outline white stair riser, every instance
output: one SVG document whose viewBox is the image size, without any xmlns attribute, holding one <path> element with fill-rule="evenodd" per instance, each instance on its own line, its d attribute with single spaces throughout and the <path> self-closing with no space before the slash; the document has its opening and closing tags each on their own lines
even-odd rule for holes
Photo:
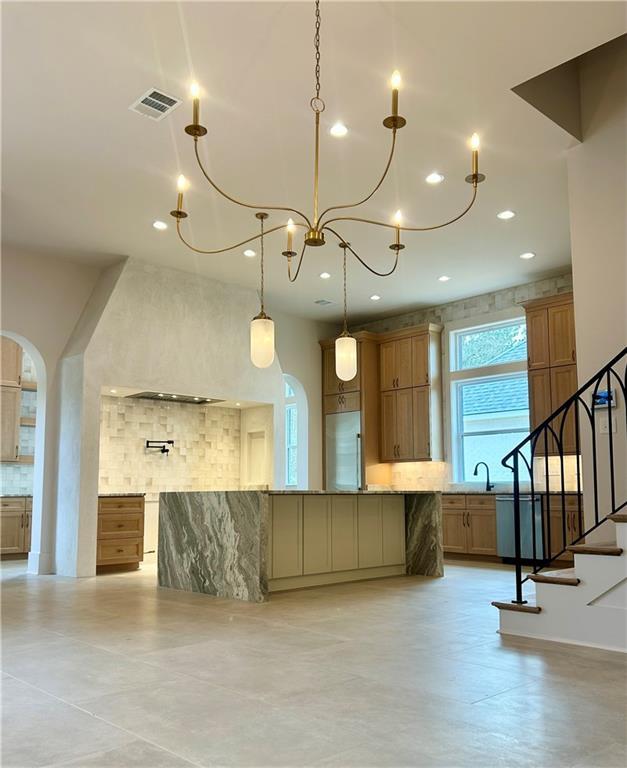
<svg viewBox="0 0 627 768">
<path fill-rule="evenodd" d="M 617 545 L 627 552 L 627 523 L 614 523 L 616 534 L 616 541 Z"/>
</svg>

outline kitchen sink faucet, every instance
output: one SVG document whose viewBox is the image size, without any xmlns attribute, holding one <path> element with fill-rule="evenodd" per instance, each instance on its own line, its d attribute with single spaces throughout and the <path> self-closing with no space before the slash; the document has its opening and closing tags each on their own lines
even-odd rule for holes
<svg viewBox="0 0 627 768">
<path fill-rule="evenodd" d="M 486 491 L 489 492 L 494 488 L 494 484 L 490 484 L 490 478 L 489 467 L 487 463 L 482 461 L 476 464 L 473 472 L 473 476 L 477 477 L 478 473 L 478 467 L 482 465 L 486 467 Z"/>
</svg>

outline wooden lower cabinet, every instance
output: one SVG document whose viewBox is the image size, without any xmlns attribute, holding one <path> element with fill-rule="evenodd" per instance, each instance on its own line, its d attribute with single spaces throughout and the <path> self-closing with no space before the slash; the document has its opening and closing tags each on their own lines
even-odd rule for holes
<svg viewBox="0 0 627 768">
<path fill-rule="evenodd" d="M 144 509 L 144 496 L 101 496 L 98 500 L 98 513 L 96 563 L 97 567 L 127 565 L 137 568 L 143 559 Z"/>
<path fill-rule="evenodd" d="M 548 547 L 550 533 L 550 557 L 556 557 L 567 546 L 575 541 L 581 534 L 581 528 L 579 518 L 579 506 L 581 506 L 581 516 L 583 521 L 583 505 L 576 494 L 567 494 L 563 497 L 560 493 L 548 495 L 548 516 L 544 516 L 548 523 L 549 531 L 545 532 Z M 560 555 L 560 560 L 573 561 L 573 555 L 568 551 Z M 543 504 L 547 505 L 547 497 L 543 497 Z"/>
<path fill-rule="evenodd" d="M 19 436 L 21 401 L 21 388 L 10 386 L 1 386 L 0 394 L 0 462 L 16 462 L 19 458 Z"/>
<path fill-rule="evenodd" d="M 32 511 L 32 500 L 28 497 L 1 497 L 0 502 L 0 554 L 26 554 L 30 551 L 31 541 Z"/>
<path fill-rule="evenodd" d="M 443 550 L 447 552 L 487 556 L 491 557 L 497 555 L 496 544 L 496 497 L 492 495 L 471 494 L 467 495 L 459 494 L 448 495 L 444 494 L 442 498 L 443 538 Z"/>
<path fill-rule="evenodd" d="M 405 524 L 404 495 L 305 494 L 273 495 L 268 550 L 269 590 L 296 588 L 321 584 L 400 574 L 405 572 Z"/>
</svg>

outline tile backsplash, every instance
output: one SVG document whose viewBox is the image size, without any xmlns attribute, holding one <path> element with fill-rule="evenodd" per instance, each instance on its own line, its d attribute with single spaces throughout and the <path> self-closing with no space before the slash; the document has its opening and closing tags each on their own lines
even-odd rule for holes
<svg viewBox="0 0 627 768">
<path fill-rule="evenodd" d="M 157 403 L 147 400 L 110 397 L 102 397 L 101 413 L 99 493 L 144 492 L 148 501 L 156 501 L 160 491 L 219 490 L 238 490 L 240 483 L 240 410 L 215 406 L 193 405 L 178 403 Z M 146 440 L 175 440 L 167 455 L 145 447 Z"/>
</svg>

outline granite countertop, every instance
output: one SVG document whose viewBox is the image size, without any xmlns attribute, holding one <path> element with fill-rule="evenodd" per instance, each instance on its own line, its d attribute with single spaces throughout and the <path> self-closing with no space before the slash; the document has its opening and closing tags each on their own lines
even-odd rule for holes
<svg viewBox="0 0 627 768">
<path fill-rule="evenodd" d="M 414 490 L 357 490 L 353 491 L 317 490 L 269 490 L 261 492 L 271 495 L 364 495 L 431 495 L 437 493 L 441 493 L 440 491 Z"/>
<path fill-rule="evenodd" d="M 0 498 L 32 498 L 32 494 L 14 493 L 2 493 Z"/>
<path fill-rule="evenodd" d="M 146 495 L 145 493 L 131 492 L 127 492 L 123 493 L 99 493 L 99 498 L 110 497 L 145 497 Z"/>
</svg>

